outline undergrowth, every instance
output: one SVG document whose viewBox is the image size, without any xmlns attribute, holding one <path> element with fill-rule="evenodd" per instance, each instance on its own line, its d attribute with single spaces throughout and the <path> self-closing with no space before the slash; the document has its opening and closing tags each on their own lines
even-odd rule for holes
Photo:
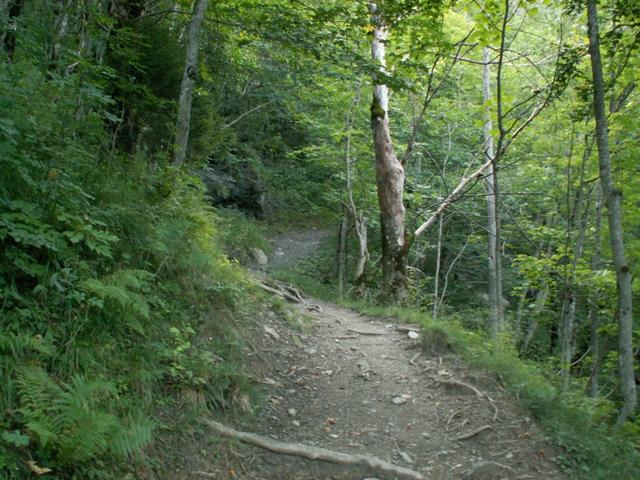
<svg viewBox="0 0 640 480">
<path fill-rule="evenodd" d="M 24 480 L 46 472 L 49 479 L 115 479 L 144 470 L 148 453 L 162 430 L 171 426 L 166 414 L 161 421 L 155 412 L 171 409 L 171 404 L 185 392 L 208 410 L 245 402 L 248 383 L 242 369 L 240 321 L 251 307 L 245 299 L 248 284 L 242 271 L 221 253 L 220 221 L 206 204 L 199 180 L 141 156 L 125 155 L 110 149 L 99 106 L 109 99 L 79 88 L 71 80 L 48 81 L 39 68 L 24 63 L 0 70 L 0 171 L 0 381 L 0 479 Z M 79 119 L 78 102 L 96 113 Z"/>
</svg>

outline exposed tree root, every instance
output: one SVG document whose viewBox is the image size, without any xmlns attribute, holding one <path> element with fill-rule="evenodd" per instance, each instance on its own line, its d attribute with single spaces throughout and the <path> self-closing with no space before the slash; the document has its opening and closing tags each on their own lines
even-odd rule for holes
<svg viewBox="0 0 640 480">
<path fill-rule="evenodd" d="M 489 425 L 484 425 L 484 426 L 477 428 L 477 429 L 467 433 L 451 439 L 453 441 L 460 441 L 469 439 L 481 433 L 486 430 L 493 430 L 493 427 Z"/>
<path fill-rule="evenodd" d="M 270 286 L 262 282 L 257 282 L 256 285 L 264 290 L 268 292 L 279 296 L 294 303 L 301 303 L 302 300 L 299 293 L 295 295 L 286 290 L 282 289 L 277 289 Z"/>
<path fill-rule="evenodd" d="M 421 354 L 423 352 L 419 352 L 413 356 L 409 361 L 410 364 L 416 367 L 418 367 L 418 365 L 415 361 Z"/>
<path fill-rule="evenodd" d="M 280 442 L 261 435 L 239 431 L 213 420 L 208 419 L 204 422 L 217 433 L 223 436 L 236 439 L 254 445 L 272 452 L 297 456 L 313 460 L 318 460 L 343 465 L 368 467 L 375 471 L 386 474 L 394 475 L 400 478 L 416 480 L 424 480 L 423 475 L 417 471 L 398 466 L 376 457 L 359 454 L 348 454 L 302 444 Z"/>
<path fill-rule="evenodd" d="M 348 332 L 352 332 L 361 335 L 369 335 L 373 336 L 384 335 L 387 333 L 381 332 L 363 331 L 355 329 L 349 328 L 347 330 Z"/>
<path fill-rule="evenodd" d="M 494 410 L 493 420 L 496 421 L 498 417 L 499 411 L 492 397 L 473 386 L 467 383 L 457 380 L 444 380 L 436 379 L 436 382 L 447 385 L 456 385 L 464 387 L 472 391 L 480 398 L 486 398 L 491 405 Z"/>
</svg>

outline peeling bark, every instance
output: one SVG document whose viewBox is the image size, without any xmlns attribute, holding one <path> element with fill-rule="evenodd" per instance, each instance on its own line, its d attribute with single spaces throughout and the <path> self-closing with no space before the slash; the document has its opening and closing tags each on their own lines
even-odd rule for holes
<svg viewBox="0 0 640 480">
<path fill-rule="evenodd" d="M 405 174 L 403 166 L 397 157 L 391 139 L 388 116 L 388 87 L 377 79 L 374 79 L 373 98 L 371 109 L 371 117 L 376 165 L 376 177 L 382 235 L 382 252 L 383 292 L 396 300 L 401 300 L 406 296 L 407 276 L 407 252 L 409 247 L 404 228 L 405 212 L 403 197 Z M 370 3 L 369 7 L 374 28 L 371 44 L 372 59 L 379 67 L 381 73 L 385 74 L 385 43 L 387 36 L 386 28 L 375 3 Z"/>
</svg>

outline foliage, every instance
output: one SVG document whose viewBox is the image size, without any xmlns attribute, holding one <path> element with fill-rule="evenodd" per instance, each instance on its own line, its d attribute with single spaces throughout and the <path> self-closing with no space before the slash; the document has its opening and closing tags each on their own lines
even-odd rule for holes
<svg viewBox="0 0 640 480">
<path fill-rule="evenodd" d="M 243 273 L 219 250 L 218 221 L 206 203 L 199 179 L 164 166 L 176 89 L 178 43 L 166 42 L 162 52 L 152 46 L 168 25 L 143 25 L 131 31 L 112 18 L 102 18 L 114 28 L 106 63 L 84 56 L 66 73 L 48 69 L 46 47 L 39 39 L 46 27 L 37 22 L 45 6 L 35 1 L 22 15 L 19 50 L 14 62 L 0 61 L 0 170 L 0 313 L 2 327 L 0 333 L 0 477 L 20 480 L 30 475 L 27 459 L 52 470 L 50 478 L 121 478 L 145 460 L 145 448 L 158 439 L 160 422 L 151 419 L 159 408 L 168 404 L 183 390 L 196 391 L 210 408 L 227 407 L 248 385 L 242 372 L 241 343 L 232 317 L 245 315 L 242 299 L 247 286 Z M 73 36 L 69 37 L 64 59 L 73 58 Z"/>
</svg>

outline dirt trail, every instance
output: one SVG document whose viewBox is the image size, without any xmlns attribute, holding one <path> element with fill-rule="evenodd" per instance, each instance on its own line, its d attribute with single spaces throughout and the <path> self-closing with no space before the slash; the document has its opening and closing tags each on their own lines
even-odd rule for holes
<svg viewBox="0 0 640 480">
<path fill-rule="evenodd" d="M 301 259 L 314 253 L 320 246 L 322 242 L 330 233 L 326 230 L 315 229 L 311 230 L 298 232 L 290 232 L 271 239 L 274 246 L 274 250 L 269 260 L 269 269 L 289 266 L 293 265 Z"/>
<path fill-rule="evenodd" d="M 313 320 L 306 330 L 293 329 L 274 315 L 258 326 L 250 353 L 256 379 L 265 385 L 266 404 L 259 417 L 247 424 L 233 426 L 288 442 L 297 442 L 348 453 L 367 453 L 418 471 L 433 480 L 458 479 L 478 480 L 501 479 L 564 479 L 553 459 L 557 453 L 537 427 L 490 375 L 469 368 L 445 348 L 427 355 L 421 347 L 423 341 L 387 319 L 372 319 L 335 305 L 308 298 L 294 307 Z M 271 453 L 253 447 L 229 448 L 226 467 L 210 478 L 282 479 L 342 479 L 387 478 L 378 473 Z"/>
</svg>

